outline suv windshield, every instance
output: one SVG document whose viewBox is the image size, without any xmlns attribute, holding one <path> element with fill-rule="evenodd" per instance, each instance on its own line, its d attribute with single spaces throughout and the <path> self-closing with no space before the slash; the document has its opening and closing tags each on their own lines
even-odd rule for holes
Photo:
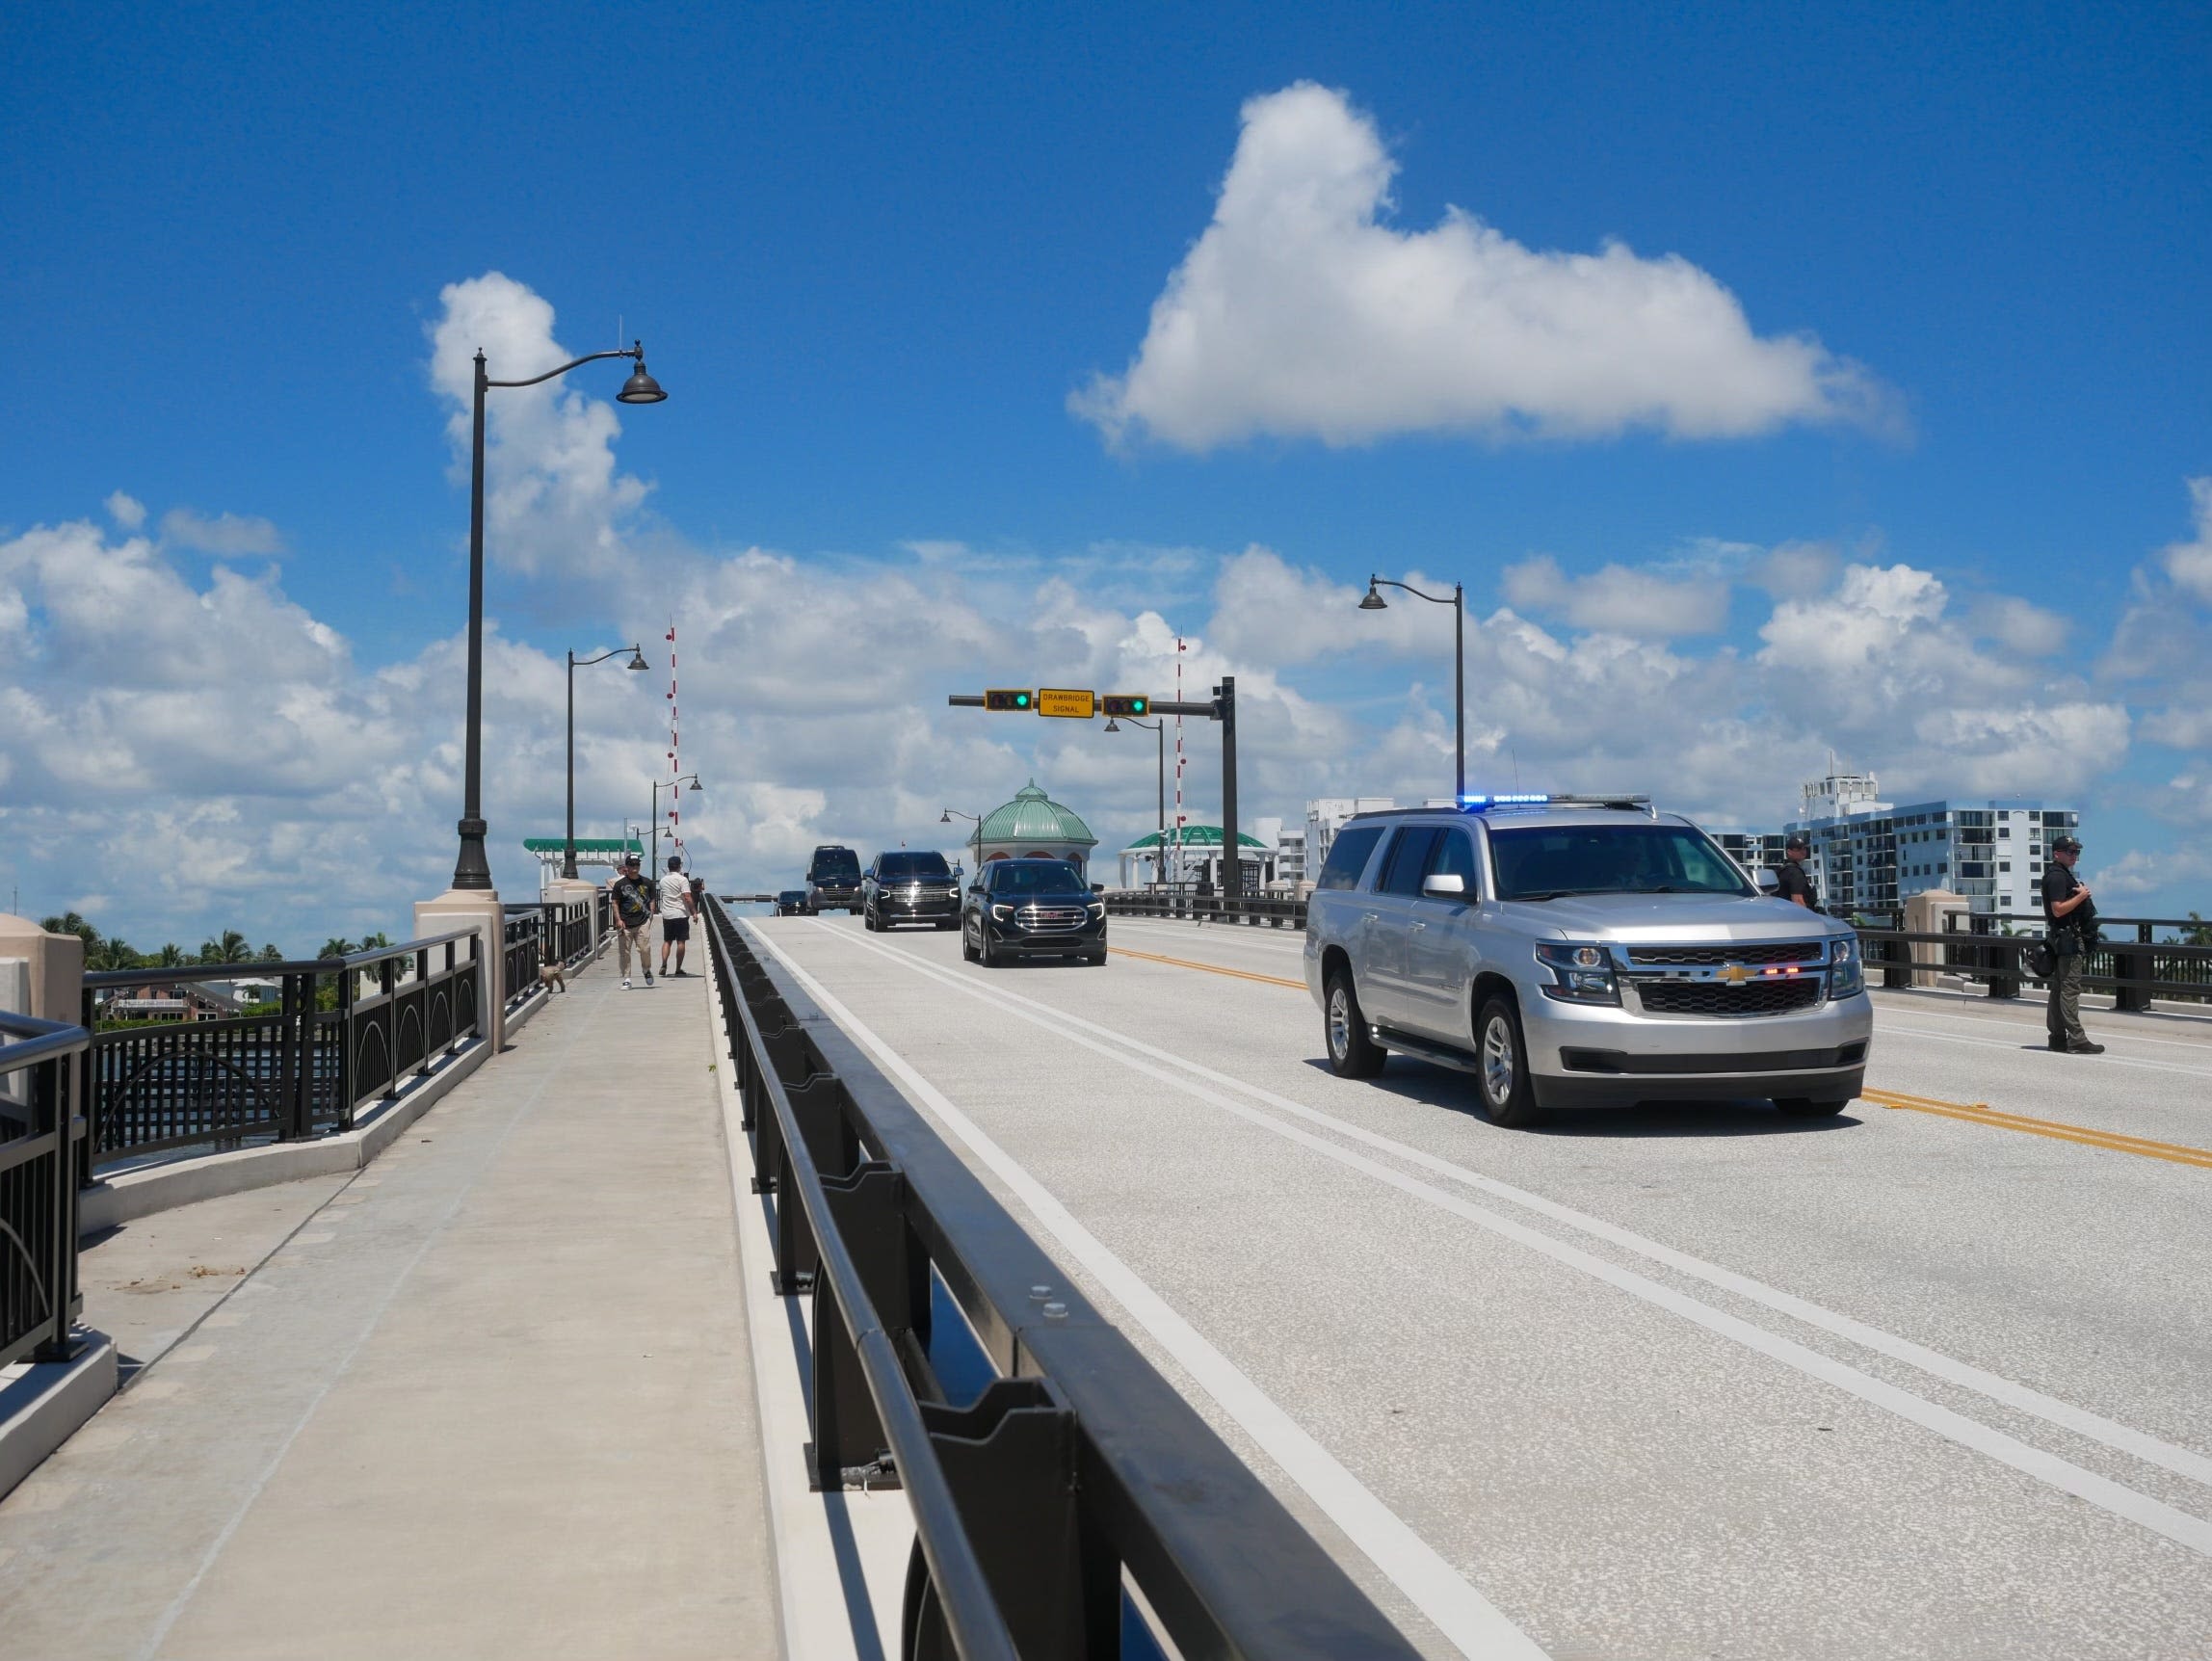
<svg viewBox="0 0 2212 1661">
<path fill-rule="evenodd" d="M 901 881 L 933 878 L 950 881 L 950 869 L 941 855 L 934 852 L 901 852 L 882 854 L 879 858 L 879 881 Z"/>
<path fill-rule="evenodd" d="M 1088 894 L 1088 888 L 1073 866 L 1058 861 L 998 863 L 990 868 L 987 880 L 990 890 L 997 894 Z"/>
<path fill-rule="evenodd" d="M 1702 834 L 1690 827 L 1645 823 L 1541 828 L 1491 829 L 1489 836 L 1500 900 L 1544 900 L 1571 894 L 1613 893 L 1692 893 L 1747 896 L 1757 892 L 1732 861 Z"/>
<path fill-rule="evenodd" d="M 815 880 L 832 877 L 858 877 L 859 863 L 856 853 L 847 849 L 823 849 L 815 854 L 810 874 Z"/>
</svg>

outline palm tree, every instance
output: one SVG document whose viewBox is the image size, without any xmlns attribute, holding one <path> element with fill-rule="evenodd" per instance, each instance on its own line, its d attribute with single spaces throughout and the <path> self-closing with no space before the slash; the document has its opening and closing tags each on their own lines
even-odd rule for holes
<svg viewBox="0 0 2212 1661">
<path fill-rule="evenodd" d="M 252 962 L 252 950 L 246 936 L 234 930 L 226 930 L 219 940 L 211 939 L 203 943 L 199 955 L 200 962 L 210 964 L 229 964 Z"/>
<path fill-rule="evenodd" d="M 50 916 L 42 920 L 40 928 L 49 934 L 76 934 L 85 943 L 89 956 L 98 945 L 100 938 L 97 929 L 75 910 L 71 910 L 59 916 Z"/>
<path fill-rule="evenodd" d="M 283 962 L 283 954 L 275 943 L 266 943 L 261 950 L 259 957 L 261 962 Z"/>
<path fill-rule="evenodd" d="M 185 952 L 171 941 L 164 945 L 150 961 L 148 966 L 171 968 L 188 965 L 191 961 Z"/>
<path fill-rule="evenodd" d="M 2199 946 L 2212 945 L 2212 923 L 2208 923 L 2194 909 L 2188 912 L 2189 926 L 2180 931 L 2181 943 Z"/>
<path fill-rule="evenodd" d="M 325 941 L 318 956 L 323 959 L 343 958 L 362 948 L 357 944 L 341 936 L 333 936 Z"/>
<path fill-rule="evenodd" d="M 144 965 L 144 958 L 119 937 L 108 937 L 88 948 L 87 966 L 96 970 L 120 970 L 137 968 Z"/>
<path fill-rule="evenodd" d="M 365 950 L 388 948 L 393 944 L 382 931 L 364 936 L 358 949 Z"/>
</svg>

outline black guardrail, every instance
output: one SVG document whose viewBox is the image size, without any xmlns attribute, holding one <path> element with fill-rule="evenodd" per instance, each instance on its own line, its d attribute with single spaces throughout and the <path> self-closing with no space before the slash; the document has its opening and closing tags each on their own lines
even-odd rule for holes
<svg viewBox="0 0 2212 1661">
<path fill-rule="evenodd" d="M 1165 888 L 1157 890 L 1115 890 L 1102 895 L 1111 915 L 1231 923 L 1303 930 L 1305 925 L 1306 902 L 1303 897 L 1274 896 L 1235 896 L 1195 893 L 1184 889 Z"/>
<path fill-rule="evenodd" d="M 330 959 L 97 972 L 83 976 L 83 1021 L 92 1034 L 82 1060 L 80 1093 L 89 1125 L 82 1177 L 120 1161 L 184 1147 L 228 1148 L 256 1139 L 296 1140 L 352 1127 L 357 1108 L 371 1097 L 395 1095 L 408 1071 L 422 1071 L 479 1029 L 479 936 L 463 930 Z M 165 988 L 186 992 L 248 976 L 276 980 L 280 990 L 275 1002 L 201 1018 L 118 1025 L 102 1018 L 124 991 Z"/>
<path fill-rule="evenodd" d="M 69 1331 L 81 1307 L 77 1252 L 77 1144 L 84 1135 L 83 1117 L 77 1110 L 80 1064 L 92 1039 L 86 1029 L 0 1012 L 0 1368 L 24 1360 L 68 1360 L 77 1352 Z"/>
<path fill-rule="evenodd" d="M 1414 1649 L 1186 1402 L 1097 1310 L 908 1102 L 776 960 L 757 952 L 718 899 L 707 908 L 715 975 L 759 1191 L 773 1209 L 776 1293 L 812 1298 L 810 1476 L 817 1487 L 903 1486 L 918 1530 L 905 1598 L 903 1657 L 1002 1661 L 1119 1656 L 1124 1570 L 1184 1657 L 1412 1658 Z M 970 1400 L 950 1400 L 931 1353 L 938 1286 L 972 1329 L 996 1375 Z"/>
<path fill-rule="evenodd" d="M 1862 926 L 1858 929 L 1869 975 L 1879 971 L 1883 987 L 1904 988 L 1913 985 L 1915 976 L 1946 975 L 1985 985 L 1992 998 L 2016 997 L 2024 988 L 2045 985 L 2030 968 L 2027 956 L 2042 939 L 2039 929 L 2035 935 L 1959 930 L 1926 933 Z M 2153 998 L 2204 1001 L 2212 998 L 2212 946 L 2150 939 L 2146 924 L 2135 940 L 2104 938 L 2085 956 L 2083 989 L 2111 991 L 2119 1011 L 2146 1011 Z"/>
</svg>

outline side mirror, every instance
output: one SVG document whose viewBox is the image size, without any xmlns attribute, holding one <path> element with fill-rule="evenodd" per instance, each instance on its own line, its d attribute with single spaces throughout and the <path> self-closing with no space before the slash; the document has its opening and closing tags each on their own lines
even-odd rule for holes
<svg viewBox="0 0 2212 1661">
<path fill-rule="evenodd" d="M 1772 897 L 1778 894 L 1778 873 L 1771 867 L 1762 867 L 1754 875 L 1754 882 L 1762 895 Z"/>
<path fill-rule="evenodd" d="M 1465 881 L 1461 875 L 1437 873 L 1430 875 L 1423 880 L 1422 896 L 1430 898 L 1463 900 L 1467 897 Z"/>
</svg>

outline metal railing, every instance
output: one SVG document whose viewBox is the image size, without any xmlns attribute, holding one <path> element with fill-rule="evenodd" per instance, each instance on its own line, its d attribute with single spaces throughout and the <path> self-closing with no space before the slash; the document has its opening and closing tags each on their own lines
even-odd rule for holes
<svg viewBox="0 0 2212 1661">
<path fill-rule="evenodd" d="M 1125 1572 L 1184 1656 L 1412 1658 L 1412 1648 L 1187 1403 L 1095 1308 L 880 1070 L 714 900 L 706 908 L 713 964 L 759 1192 L 773 1204 L 774 1291 L 812 1299 L 810 1475 L 817 1488 L 901 1485 L 916 1523 L 899 1655 L 984 1661 L 1119 1656 Z M 970 1400 L 951 1400 L 934 1357 L 940 1289 L 980 1342 L 994 1374 Z"/>
<path fill-rule="evenodd" d="M 503 927 L 504 976 L 502 982 L 506 1006 L 512 1009 L 537 989 L 541 959 L 543 913 L 536 903 L 505 906 Z"/>
<path fill-rule="evenodd" d="M 77 1252 L 77 1148 L 85 1127 L 77 1109 L 80 1062 L 91 1041 L 85 1029 L 0 1012 L 0 1368 L 24 1360 L 67 1360 L 76 1353 L 69 1331 L 81 1307 Z"/>
<path fill-rule="evenodd" d="M 1195 920 L 1304 930 L 1307 900 L 1290 896 L 1239 896 L 1195 892 L 1189 886 L 1109 891 L 1103 895 L 1110 915 Z"/>
<path fill-rule="evenodd" d="M 479 1029 L 479 936 L 464 930 L 330 959 L 99 972 L 84 976 L 83 1021 L 91 1036 L 81 1065 L 81 1096 L 89 1122 L 82 1177 L 103 1166 L 181 1147 L 228 1148 L 255 1140 L 296 1140 L 353 1127 L 356 1110 L 371 1097 L 395 1095 L 408 1071 L 421 1071 Z M 203 1019 L 118 1026 L 99 1020 L 104 995 L 151 987 L 186 988 L 235 979 L 244 972 L 277 980 L 280 993 L 274 1007 Z"/>
<path fill-rule="evenodd" d="M 2028 966 L 2028 953 L 2042 940 L 2043 921 L 2041 915 L 1972 913 L 1945 917 L 1946 929 L 1934 933 L 1908 932 L 1900 926 L 1857 926 L 1870 975 L 1879 969 L 1885 988 L 1910 988 L 1916 979 L 1941 974 L 1984 984 L 1992 998 L 2016 997 L 2024 988 L 2045 985 Z M 2119 1011 L 2146 1011 L 2153 998 L 2212 1000 L 2212 946 L 2156 938 L 2160 929 L 2185 930 L 2202 927 L 2191 920 L 2115 918 L 2098 922 L 2104 937 L 2084 956 L 2083 989 L 2112 992 Z M 2116 937 L 2122 932 L 2132 932 L 2134 938 Z"/>
<path fill-rule="evenodd" d="M 541 903 L 540 962 L 575 966 L 590 956 L 593 942 L 592 903 L 587 900 L 571 901 L 546 901 Z"/>
</svg>

